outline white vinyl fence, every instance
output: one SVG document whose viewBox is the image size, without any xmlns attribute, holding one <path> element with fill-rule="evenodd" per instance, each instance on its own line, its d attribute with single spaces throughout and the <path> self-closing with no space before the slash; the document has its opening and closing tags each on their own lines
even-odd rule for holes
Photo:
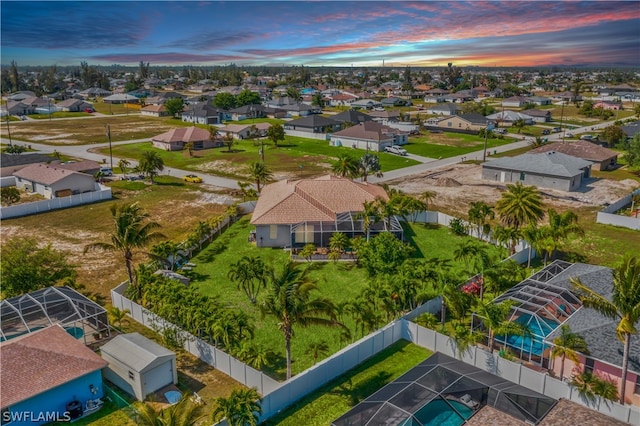
<svg viewBox="0 0 640 426">
<path fill-rule="evenodd" d="M 84 204 L 94 203 L 99 201 L 108 200 L 112 198 L 111 188 L 99 184 L 100 190 L 63 197 L 61 197 L 45 200 L 3 207 L 0 208 L 0 219 L 5 219 L 50 211 L 53 210 L 66 208 Z"/>
<path fill-rule="evenodd" d="M 598 212 L 596 220 L 597 223 L 606 224 L 623 227 L 636 230 L 640 230 L 640 217 L 633 217 L 614 214 L 620 209 L 630 204 L 634 195 L 640 194 L 640 189 L 638 189 Z"/>
</svg>

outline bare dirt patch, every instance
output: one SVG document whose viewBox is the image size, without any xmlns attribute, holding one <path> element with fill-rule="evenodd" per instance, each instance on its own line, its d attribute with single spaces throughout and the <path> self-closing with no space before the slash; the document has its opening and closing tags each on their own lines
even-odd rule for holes
<svg viewBox="0 0 640 426">
<path fill-rule="evenodd" d="M 462 212 L 466 211 L 470 203 L 477 201 L 483 201 L 493 205 L 500 198 L 502 193 L 506 188 L 506 184 L 481 179 L 481 166 L 473 164 L 460 164 L 449 166 L 423 174 L 388 182 L 390 186 L 411 194 L 419 194 L 429 191 L 437 193 L 433 203 L 440 208 Z M 637 182 L 630 179 L 619 181 L 607 179 L 593 179 L 579 192 L 566 192 L 544 188 L 539 188 L 544 200 L 550 206 L 562 209 L 602 206 L 613 202 L 625 195 L 638 186 Z"/>
<path fill-rule="evenodd" d="M 458 147 L 472 146 L 476 144 L 476 142 L 466 141 L 459 138 L 451 137 L 442 133 L 431 133 L 429 136 L 429 143 L 441 145 L 453 146 Z"/>
</svg>

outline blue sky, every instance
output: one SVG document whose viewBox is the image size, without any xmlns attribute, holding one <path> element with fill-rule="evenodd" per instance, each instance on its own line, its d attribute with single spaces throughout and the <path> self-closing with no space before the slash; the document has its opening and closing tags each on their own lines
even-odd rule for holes
<svg viewBox="0 0 640 426">
<path fill-rule="evenodd" d="M 640 7 L 637 1 L 598 1 L 576 2 L 513 1 L 493 2 L 432 1 L 414 2 L 367 1 L 340 2 L 258 1 L 194 2 L 145 1 L 79 2 L 55 1 L 42 2 L 1 0 L 1 63 L 7 64 L 14 59 L 19 65 L 78 65 L 82 60 L 94 65 L 137 65 L 141 60 L 156 65 L 221 65 L 231 63 L 253 65 L 366 66 L 394 65 L 437 66 L 452 62 L 458 65 L 503 66 L 583 65 L 640 66 Z"/>
</svg>

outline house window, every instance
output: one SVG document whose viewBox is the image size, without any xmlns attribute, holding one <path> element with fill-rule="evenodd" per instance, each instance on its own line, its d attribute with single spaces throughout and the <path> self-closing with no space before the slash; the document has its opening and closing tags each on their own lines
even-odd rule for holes
<svg viewBox="0 0 640 426">
<path fill-rule="evenodd" d="M 298 226 L 295 232 L 295 243 L 314 243 L 314 225 L 305 224 Z"/>
<path fill-rule="evenodd" d="M 594 360 L 594 359 L 586 357 L 584 372 L 585 371 L 593 372 L 595 363 Z"/>
<path fill-rule="evenodd" d="M 273 240 L 277 239 L 277 228 L 278 226 L 274 224 L 271 224 L 269 228 L 269 237 L 272 241 Z"/>
<path fill-rule="evenodd" d="M 130 380 L 135 380 L 134 373 L 132 371 L 128 371 L 128 376 Z"/>
<path fill-rule="evenodd" d="M 520 172 L 520 180 L 523 181 L 525 180 L 525 172 Z"/>
<path fill-rule="evenodd" d="M 448 122 L 448 127 L 452 127 L 453 122 L 452 124 L 452 122 Z"/>
<path fill-rule="evenodd" d="M 458 127 L 461 128 L 462 127 L 462 123 L 458 123 Z"/>
</svg>

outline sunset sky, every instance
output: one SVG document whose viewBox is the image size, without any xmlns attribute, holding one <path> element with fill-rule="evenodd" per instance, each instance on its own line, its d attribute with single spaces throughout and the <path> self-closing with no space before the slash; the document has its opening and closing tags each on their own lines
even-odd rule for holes
<svg viewBox="0 0 640 426">
<path fill-rule="evenodd" d="M 541 1 L 465 2 L 453 1 L 403 2 L 377 1 L 330 2 L 273 1 L 179 2 L 150 1 L 74 2 L 42 2 L 1 0 L 1 62 L 4 66 L 14 59 L 19 65 L 78 65 L 82 60 L 94 65 L 137 65 L 141 60 L 156 65 L 222 65 L 231 63 L 252 65 L 363 66 L 393 66 L 442 66 L 451 61 L 457 65 L 502 66 L 581 65 L 640 66 L 640 7 L 638 1 L 545 2 Z"/>
</svg>

